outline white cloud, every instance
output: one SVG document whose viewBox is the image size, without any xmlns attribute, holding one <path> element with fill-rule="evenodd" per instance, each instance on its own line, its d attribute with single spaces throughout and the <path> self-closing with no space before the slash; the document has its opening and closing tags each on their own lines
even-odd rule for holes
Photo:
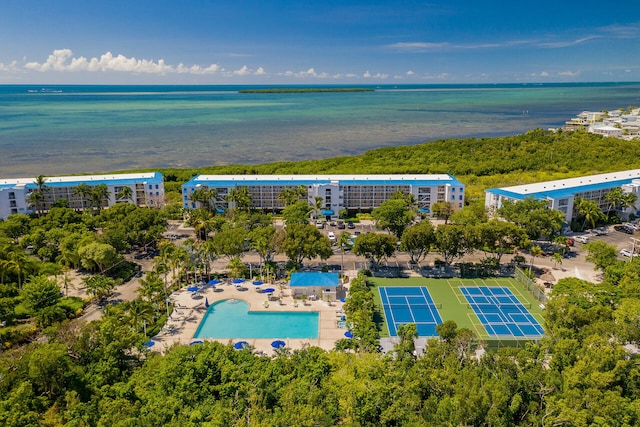
<svg viewBox="0 0 640 427">
<path fill-rule="evenodd" d="M 258 67 L 258 69 L 253 74 L 257 76 L 266 75 L 266 73 L 263 67 Z"/>
<path fill-rule="evenodd" d="M 543 71 L 539 73 L 540 77 L 548 77 L 549 75 L 549 73 L 545 71 Z"/>
<path fill-rule="evenodd" d="M 286 71 L 283 73 L 278 73 L 278 75 L 289 77 L 302 78 L 310 78 L 308 77 L 316 78 L 325 79 L 330 77 L 328 73 L 324 72 L 320 73 L 317 73 L 314 68 L 309 68 L 308 70 L 304 71 L 295 72 L 290 70 Z"/>
<path fill-rule="evenodd" d="M 70 49 L 59 49 L 53 51 L 43 63 L 37 62 L 28 62 L 23 66 L 27 69 L 43 72 L 53 71 L 64 72 L 125 72 L 137 74 L 167 74 L 171 73 L 186 74 L 213 74 L 223 70 L 215 63 L 205 67 L 197 65 L 187 66 L 181 63 L 176 66 L 166 64 L 163 58 L 156 61 L 131 57 L 127 57 L 121 54 L 114 56 L 111 52 L 107 52 L 99 57 L 93 57 L 88 59 L 83 56 L 75 57 Z"/>
<path fill-rule="evenodd" d="M 563 72 L 559 72 L 558 75 L 561 76 L 575 77 L 575 76 L 579 75 L 579 72 L 569 71 L 565 71 Z"/>
<path fill-rule="evenodd" d="M 251 73 L 247 66 L 245 65 L 243 65 L 240 69 L 236 70 L 235 70 L 231 73 L 234 75 L 240 76 L 244 76 L 247 75 Z"/>
<path fill-rule="evenodd" d="M 552 42 L 548 42 L 540 43 L 539 46 L 547 48 L 560 48 L 573 46 L 595 39 L 600 38 L 600 36 L 593 35 L 574 40 L 568 41 Z"/>
<path fill-rule="evenodd" d="M 5 72 L 15 72 L 19 71 L 19 67 L 18 66 L 17 61 L 14 60 L 8 64 L 0 63 L 0 71 Z"/>
<path fill-rule="evenodd" d="M 519 46 L 522 45 L 531 44 L 531 41 L 523 40 L 511 40 L 509 41 L 489 43 L 469 44 L 457 44 L 446 42 L 402 42 L 386 45 L 385 48 L 401 52 L 410 52 L 417 53 L 438 50 L 461 50 L 484 49 Z"/>
<path fill-rule="evenodd" d="M 412 70 L 408 70 L 406 73 L 406 75 L 411 76 L 413 76 L 415 74 Z"/>
<path fill-rule="evenodd" d="M 382 79 L 386 79 L 390 76 L 388 74 L 380 73 L 372 74 L 367 70 L 362 76 L 363 78 Z"/>
</svg>

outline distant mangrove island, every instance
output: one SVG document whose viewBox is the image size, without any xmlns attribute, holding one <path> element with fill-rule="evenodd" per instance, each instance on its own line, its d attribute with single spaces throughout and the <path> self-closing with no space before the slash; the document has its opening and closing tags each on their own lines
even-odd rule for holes
<svg viewBox="0 0 640 427">
<path fill-rule="evenodd" d="M 238 93 L 317 93 L 332 92 L 330 93 L 339 92 L 373 92 L 375 89 L 367 88 L 268 88 L 266 89 L 247 89 L 239 90 Z"/>
</svg>

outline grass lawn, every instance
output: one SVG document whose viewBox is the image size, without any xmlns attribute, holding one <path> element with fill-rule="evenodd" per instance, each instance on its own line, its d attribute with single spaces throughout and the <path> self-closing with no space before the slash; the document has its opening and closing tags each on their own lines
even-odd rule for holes
<svg viewBox="0 0 640 427">
<path fill-rule="evenodd" d="M 388 327 L 384 316 L 378 287 L 383 286 L 389 287 L 398 286 L 420 286 L 427 287 L 435 304 L 443 304 L 438 310 L 443 321 L 452 320 L 461 328 L 467 328 L 475 331 L 478 337 L 482 339 L 491 339 L 475 313 L 469 306 L 459 287 L 464 286 L 494 286 L 507 287 L 529 311 L 541 325 L 544 325 L 541 309 L 537 300 L 512 278 L 464 279 L 455 278 L 449 279 L 425 278 L 368 278 L 367 281 L 375 286 L 373 292 L 375 301 L 377 305 L 379 314 L 376 318 L 380 331 L 381 337 L 389 337 Z"/>
</svg>

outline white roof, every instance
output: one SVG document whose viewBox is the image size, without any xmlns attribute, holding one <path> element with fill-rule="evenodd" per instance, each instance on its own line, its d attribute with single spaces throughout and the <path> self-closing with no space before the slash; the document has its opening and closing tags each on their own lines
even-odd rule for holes
<svg viewBox="0 0 640 427">
<path fill-rule="evenodd" d="M 551 181 L 541 182 L 501 188 L 503 190 L 520 194 L 534 194 L 539 192 L 543 192 L 551 190 L 555 190 L 609 182 L 629 179 L 640 178 L 640 169 L 630 170 L 603 174 L 587 176 Z"/>
<path fill-rule="evenodd" d="M 64 182 L 72 183 L 79 182 L 102 181 L 116 180 L 133 179 L 151 179 L 155 177 L 154 171 L 149 173 L 112 174 L 98 175 L 70 176 L 63 176 L 55 177 L 45 176 L 46 180 L 45 183 L 66 183 Z M 9 184 L 20 185 L 33 184 L 37 178 L 33 177 L 31 178 L 20 178 L 0 179 L 0 184 Z"/>
</svg>

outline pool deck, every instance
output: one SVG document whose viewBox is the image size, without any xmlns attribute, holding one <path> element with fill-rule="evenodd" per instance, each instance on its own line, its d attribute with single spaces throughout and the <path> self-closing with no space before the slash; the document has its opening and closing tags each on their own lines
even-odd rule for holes
<svg viewBox="0 0 640 427">
<path fill-rule="evenodd" d="M 268 300 L 267 295 L 258 291 L 252 283 L 247 281 L 240 286 L 226 283 L 221 283 L 214 288 L 205 286 L 202 290 L 195 294 L 184 289 L 174 293 L 170 297 L 174 306 L 174 310 L 160 333 L 151 338 L 156 344 L 150 349 L 155 352 L 163 353 L 172 346 L 176 344 L 188 345 L 192 342 L 202 338 L 194 338 L 195 333 L 207 310 L 204 302 L 208 300 L 209 304 L 228 299 L 236 299 L 248 302 L 250 311 L 274 312 L 290 311 L 295 312 L 319 312 L 319 325 L 318 338 L 310 339 L 284 339 L 287 348 L 293 350 L 302 348 L 306 346 L 315 346 L 328 350 L 334 349 L 336 341 L 343 338 L 347 329 L 338 327 L 338 321 L 343 314 L 342 309 L 343 303 L 339 301 L 333 301 L 330 306 L 326 301 L 307 301 L 305 305 L 300 299 L 295 301 L 290 295 L 290 291 L 287 286 L 281 290 L 277 285 L 263 285 L 262 288 L 273 287 L 277 291 L 272 295 L 283 295 L 280 301 Z M 241 339 L 248 342 L 257 352 L 268 355 L 274 355 L 274 350 L 271 346 L 271 342 L 279 337 L 268 339 Z M 228 339 L 211 339 L 207 338 L 203 341 L 216 341 L 226 344 L 235 342 Z"/>
</svg>

